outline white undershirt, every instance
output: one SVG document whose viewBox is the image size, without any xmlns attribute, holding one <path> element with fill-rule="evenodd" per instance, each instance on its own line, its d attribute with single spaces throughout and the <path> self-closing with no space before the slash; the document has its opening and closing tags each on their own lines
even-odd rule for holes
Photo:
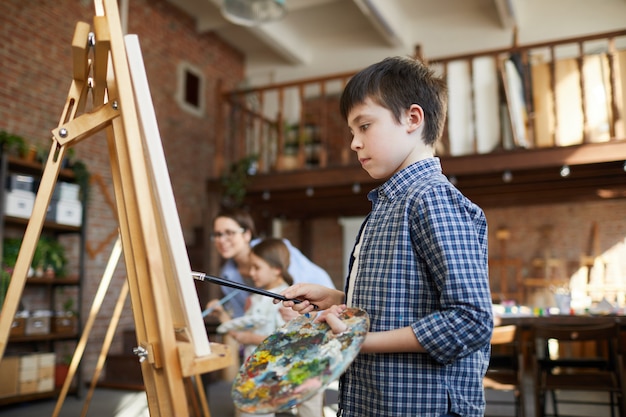
<svg viewBox="0 0 626 417">
<path fill-rule="evenodd" d="M 346 307 L 352 307 L 352 301 L 357 272 L 359 263 L 360 253 L 362 242 L 362 238 L 365 233 L 366 226 L 364 226 L 359 237 L 359 239 L 354 248 L 353 253 L 354 260 L 352 266 L 348 280 L 348 292 L 346 295 Z"/>
</svg>

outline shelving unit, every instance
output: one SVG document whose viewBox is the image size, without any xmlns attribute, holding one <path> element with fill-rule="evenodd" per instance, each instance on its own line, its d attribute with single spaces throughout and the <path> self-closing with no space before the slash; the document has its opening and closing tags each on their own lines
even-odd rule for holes
<svg viewBox="0 0 626 417">
<path fill-rule="evenodd" d="M 76 244 L 79 244 L 78 259 L 74 259 L 67 274 L 62 277 L 28 277 L 20 304 L 25 309 L 29 309 L 28 305 L 22 304 L 23 300 L 35 300 L 38 307 L 43 308 L 51 312 L 50 322 L 46 331 L 39 334 L 27 334 L 20 330 L 9 335 L 8 345 L 4 358 L 19 355 L 27 355 L 45 353 L 55 353 L 55 364 L 60 363 L 66 354 L 73 352 L 74 348 L 63 349 L 62 344 L 79 340 L 81 329 L 80 310 L 81 294 L 81 284 L 85 268 L 85 216 L 86 200 L 81 197 L 82 209 L 80 226 L 61 224 L 51 220 L 46 220 L 42 232 L 42 236 L 57 238 L 64 235 L 77 235 Z M 0 184 L 2 185 L 0 193 L 0 259 L 3 259 L 4 239 L 8 237 L 21 237 L 28 223 L 28 218 L 5 215 L 5 205 L 7 193 L 6 186 L 10 174 L 21 174 L 33 176 L 36 180 L 42 175 L 43 169 L 42 165 L 35 161 L 28 161 L 2 153 L 0 157 Z M 54 320 L 60 304 L 59 290 L 66 290 L 70 293 L 66 296 L 74 298 L 73 309 L 78 312 L 75 326 L 62 327 L 61 332 L 55 329 Z M 60 390 L 53 384 L 52 388 L 41 391 L 22 393 L 18 392 L 14 395 L 4 394 L 0 399 L 0 405 L 53 397 L 57 396 Z M 59 175 L 59 181 L 75 183 L 74 173 L 69 169 L 62 169 Z M 73 385 L 72 394 L 80 395 L 80 372 L 78 372 Z M 26 327 L 25 319 L 16 317 L 13 324 Z M 46 378 L 55 377 L 47 367 L 44 371 Z M 43 368 L 39 368 L 39 377 L 41 377 Z"/>
</svg>

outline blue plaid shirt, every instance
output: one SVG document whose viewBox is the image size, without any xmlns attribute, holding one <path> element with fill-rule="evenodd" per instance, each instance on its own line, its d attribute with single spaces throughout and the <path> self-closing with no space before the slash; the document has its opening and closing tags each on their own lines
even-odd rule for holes
<svg viewBox="0 0 626 417">
<path fill-rule="evenodd" d="M 387 181 L 368 195 L 374 206 L 364 224 L 358 262 L 352 262 L 351 268 L 358 268 L 354 284 L 349 282 L 346 287 L 353 285 L 352 305 L 367 310 L 371 322 L 370 331 L 379 332 L 410 326 L 427 353 L 360 354 L 342 377 L 339 415 L 346 417 L 402 416 L 437 417 L 449 411 L 464 416 L 483 416 L 485 404 L 482 380 L 488 365 L 493 324 L 491 297 L 488 279 L 488 240 L 486 219 L 481 209 L 466 198 L 443 175 L 438 157 L 417 162 L 395 174 Z"/>
</svg>

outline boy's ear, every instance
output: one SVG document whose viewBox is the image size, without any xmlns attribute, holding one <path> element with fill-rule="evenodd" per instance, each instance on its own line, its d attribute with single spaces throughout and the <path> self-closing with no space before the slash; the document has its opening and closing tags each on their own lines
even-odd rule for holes
<svg viewBox="0 0 626 417">
<path fill-rule="evenodd" d="M 407 112 L 407 126 L 409 133 L 410 133 L 419 128 L 423 124 L 424 120 L 424 112 L 421 106 L 417 104 L 412 104 Z"/>
</svg>

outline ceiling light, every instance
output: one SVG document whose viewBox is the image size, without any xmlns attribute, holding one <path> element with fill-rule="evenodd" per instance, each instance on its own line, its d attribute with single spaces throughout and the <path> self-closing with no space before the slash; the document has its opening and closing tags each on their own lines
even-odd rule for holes
<svg viewBox="0 0 626 417">
<path fill-rule="evenodd" d="M 503 182 L 508 183 L 510 183 L 513 179 L 513 175 L 511 171 L 507 170 L 503 172 L 502 177 Z"/>
<path fill-rule="evenodd" d="M 253 26 L 268 22 L 279 20 L 286 14 L 285 0 L 223 0 L 222 7 L 222 15 L 228 20 L 235 24 L 245 26 Z"/>
<path fill-rule="evenodd" d="M 568 177 L 570 175 L 571 171 L 569 166 L 567 165 L 563 165 L 560 170 L 560 176 L 564 178 Z"/>
</svg>

